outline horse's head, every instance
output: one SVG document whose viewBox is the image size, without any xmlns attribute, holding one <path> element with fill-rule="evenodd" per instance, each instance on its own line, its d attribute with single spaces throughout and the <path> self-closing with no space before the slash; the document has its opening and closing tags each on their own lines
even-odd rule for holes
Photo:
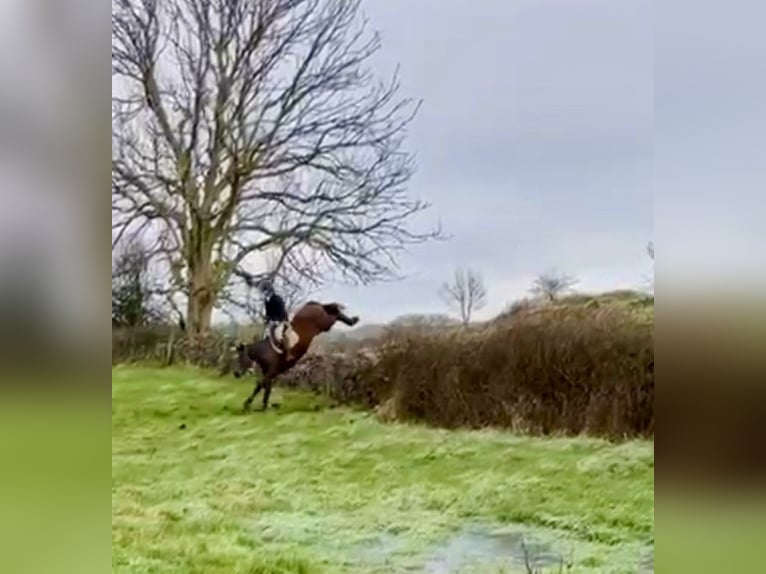
<svg viewBox="0 0 766 574">
<path fill-rule="evenodd" d="M 235 378 L 239 378 L 245 375 L 254 368 L 255 364 L 248 354 L 245 346 L 243 343 L 239 343 L 231 350 L 235 353 L 234 364 L 232 371 Z"/>
</svg>

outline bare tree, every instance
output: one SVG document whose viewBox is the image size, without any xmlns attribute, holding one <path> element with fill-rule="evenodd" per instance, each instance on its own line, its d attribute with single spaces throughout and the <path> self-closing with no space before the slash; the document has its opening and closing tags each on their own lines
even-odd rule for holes
<svg viewBox="0 0 766 574">
<path fill-rule="evenodd" d="M 543 297 L 550 302 L 554 302 L 562 295 L 570 291 L 579 281 L 574 277 L 555 270 L 551 270 L 543 274 L 536 279 L 530 291 L 535 295 Z"/>
<path fill-rule="evenodd" d="M 480 274 L 471 270 L 457 269 L 451 282 L 445 282 L 440 289 L 440 295 L 447 305 L 459 312 L 462 323 L 466 325 L 470 322 L 473 312 L 484 307 L 487 301 L 487 292 L 485 284 Z"/>
<path fill-rule="evenodd" d="M 209 328 L 213 307 L 243 303 L 240 276 L 282 276 L 316 286 L 334 272 L 351 281 L 365 283 L 395 276 L 395 254 L 406 246 L 440 236 L 438 231 L 418 233 L 409 228 L 411 216 L 429 206 L 406 195 L 406 185 L 415 170 L 414 157 L 403 149 L 405 132 L 417 110 L 419 103 L 400 97 L 396 73 L 389 83 L 377 82 L 368 63 L 381 45 L 359 14 L 360 0 L 115 0 L 112 10 L 113 145 L 112 158 L 113 242 L 130 233 L 152 237 L 151 255 L 161 262 L 171 278 L 169 290 L 186 298 L 188 327 L 193 334 Z"/>
</svg>

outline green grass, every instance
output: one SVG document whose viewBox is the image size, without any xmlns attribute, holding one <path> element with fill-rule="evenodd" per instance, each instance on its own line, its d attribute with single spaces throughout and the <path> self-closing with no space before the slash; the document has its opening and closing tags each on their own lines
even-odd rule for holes
<svg viewBox="0 0 766 574">
<path fill-rule="evenodd" d="M 366 412 L 326 408 L 318 397 L 275 390 L 272 400 L 283 404 L 280 410 L 242 415 L 239 410 L 251 384 L 190 369 L 117 368 L 113 369 L 112 428 L 112 513 L 113 571 L 125 573 L 242 574 L 380 572 L 419 572 L 442 540 L 472 524 L 527 526 L 539 539 L 549 538 L 575 562 L 570 572 L 635 572 L 637 556 L 653 543 L 653 443 L 641 441 L 613 444 L 595 439 L 522 437 L 499 431 L 448 431 L 417 426 L 382 424 Z"/>
</svg>

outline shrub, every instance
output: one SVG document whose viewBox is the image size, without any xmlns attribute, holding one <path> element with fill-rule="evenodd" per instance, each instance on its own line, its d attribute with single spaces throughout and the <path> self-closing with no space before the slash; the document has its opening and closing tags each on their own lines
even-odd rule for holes
<svg viewBox="0 0 766 574">
<path fill-rule="evenodd" d="M 157 325 L 150 326 L 117 328 L 112 328 L 112 364 L 134 362 L 138 361 L 165 362 L 168 346 L 173 330 L 171 326 Z"/>
<path fill-rule="evenodd" d="M 217 330 L 194 338 L 187 337 L 172 326 L 153 326 L 112 330 L 112 364 L 139 362 L 147 362 L 165 365 L 188 363 L 207 368 L 215 369 L 225 374 L 230 369 L 232 356 L 229 350 L 235 339 Z"/>
<path fill-rule="evenodd" d="M 377 389 L 374 384 L 375 379 L 371 374 L 378 359 L 375 352 L 362 350 L 354 352 L 314 354 L 307 355 L 292 369 L 280 377 L 280 384 L 290 388 L 306 389 L 329 397 L 341 403 L 363 405 L 369 407 L 377 405 L 385 394 L 385 384 L 383 389 Z"/>
<path fill-rule="evenodd" d="M 362 382 L 376 393 L 378 403 L 388 402 L 385 409 L 400 418 L 416 419 L 447 427 L 503 426 L 526 432 L 545 433 L 560 432 L 620 436 L 651 435 L 654 428 L 653 329 L 651 324 L 637 321 L 630 312 L 616 308 L 553 308 L 516 313 L 512 324 L 502 323 L 480 330 L 439 334 L 412 334 L 390 341 L 380 351 L 380 360 Z"/>
</svg>

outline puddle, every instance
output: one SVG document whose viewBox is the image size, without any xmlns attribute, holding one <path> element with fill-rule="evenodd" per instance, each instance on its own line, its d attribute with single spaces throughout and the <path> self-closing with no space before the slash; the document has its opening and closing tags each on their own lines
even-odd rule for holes
<svg viewBox="0 0 766 574">
<path fill-rule="evenodd" d="M 513 568 L 523 567 L 527 564 L 534 569 L 553 566 L 559 567 L 566 558 L 560 553 L 555 551 L 550 544 L 537 540 L 525 531 L 490 531 L 485 529 L 475 528 L 461 531 L 449 538 L 431 551 L 424 570 L 429 574 L 449 574 L 462 571 L 467 567 L 487 566 Z"/>
<path fill-rule="evenodd" d="M 501 567 L 512 568 L 516 571 L 524 571 L 527 563 L 535 569 L 553 566 L 558 568 L 566 557 L 555 551 L 551 545 L 536 538 L 527 529 L 505 530 L 495 530 L 475 526 L 460 531 L 414 555 L 408 551 L 407 538 L 393 534 L 387 534 L 359 543 L 353 553 L 352 562 L 379 566 L 403 560 L 409 564 L 399 564 L 404 571 L 426 574 L 451 574 L 455 572 L 463 572 L 466 568 L 489 567 Z"/>
<path fill-rule="evenodd" d="M 628 563 L 640 574 L 654 574 L 654 557 L 653 548 L 629 546 L 621 549 L 593 546 L 564 537 L 559 533 L 517 525 L 493 529 L 487 526 L 474 525 L 462 529 L 424 548 L 411 540 L 406 535 L 386 534 L 363 541 L 357 545 L 349 558 L 351 563 L 387 568 L 397 566 L 393 571 L 426 574 L 449 574 L 475 572 L 569 572 L 572 566 L 586 566 L 596 571 L 611 567 L 623 570 Z"/>
</svg>

